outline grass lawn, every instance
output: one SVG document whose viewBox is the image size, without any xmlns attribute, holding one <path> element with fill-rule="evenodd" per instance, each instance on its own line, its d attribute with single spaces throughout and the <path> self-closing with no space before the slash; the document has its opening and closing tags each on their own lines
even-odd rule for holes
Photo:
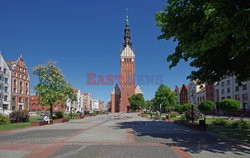
<svg viewBox="0 0 250 158">
<path fill-rule="evenodd" d="M 42 118 L 37 116 L 33 116 L 29 118 L 29 122 L 19 123 L 10 123 L 6 125 L 0 125 L 0 131 L 11 130 L 17 129 L 26 128 L 31 126 L 31 122 L 38 121 L 42 119 Z"/>
<path fill-rule="evenodd" d="M 214 133 L 222 136 L 225 137 L 229 138 L 234 139 L 241 142 L 246 144 L 250 144 L 250 129 L 242 129 L 232 128 L 225 126 L 220 126 L 214 125 L 213 126 L 212 121 L 216 119 L 217 118 L 207 118 L 206 122 L 208 126 L 208 130 Z M 224 119 L 227 120 L 229 119 Z"/>
<path fill-rule="evenodd" d="M 236 129 L 223 126 L 208 125 L 208 130 L 216 134 L 220 135 L 224 137 L 231 138 L 246 144 L 250 144 L 250 129 Z"/>
<path fill-rule="evenodd" d="M 214 118 L 208 118 L 206 119 L 206 123 L 208 126 L 208 131 L 209 131 L 216 134 L 217 135 L 221 136 L 227 139 L 233 139 L 243 143 L 244 144 L 250 144 L 250 129 L 243 129 L 231 128 L 226 126 L 222 126 L 214 125 L 212 123 L 213 120 L 217 119 L 216 117 Z M 170 118 L 173 120 L 179 120 L 179 118 L 177 117 L 175 118 Z M 196 124 L 198 124 L 198 121 L 193 122 Z M 227 120 L 226 117 L 225 120 Z"/>
</svg>

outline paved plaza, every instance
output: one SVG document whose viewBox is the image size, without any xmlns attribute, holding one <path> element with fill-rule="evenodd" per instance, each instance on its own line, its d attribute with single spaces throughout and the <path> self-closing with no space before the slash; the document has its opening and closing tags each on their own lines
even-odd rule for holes
<svg viewBox="0 0 250 158">
<path fill-rule="evenodd" d="M 242 145 L 233 143 L 227 140 L 222 140 L 206 133 L 190 129 L 170 122 L 154 121 L 139 117 L 136 113 L 128 114 L 118 114 L 101 115 L 93 117 L 89 117 L 81 120 L 74 120 L 66 123 L 35 127 L 13 131 L 3 132 L 0 133 L 0 158 L 119 158 L 179 158 L 188 158 L 192 157 L 196 158 L 200 157 L 205 158 L 218 158 L 222 157 L 231 158 L 250 158 L 250 148 Z"/>
</svg>

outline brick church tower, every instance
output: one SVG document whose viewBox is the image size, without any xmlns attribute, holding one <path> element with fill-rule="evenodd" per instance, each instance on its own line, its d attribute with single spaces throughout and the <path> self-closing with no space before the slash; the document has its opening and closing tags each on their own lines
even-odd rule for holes
<svg viewBox="0 0 250 158">
<path fill-rule="evenodd" d="M 132 46 L 130 33 L 130 29 L 128 21 L 128 16 L 126 16 L 126 23 L 124 31 L 124 40 L 123 45 L 120 56 L 121 80 L 122 78 L 120 87 L 117 84 L 111 93 L 111 111 L 112 113 L 117 112 L 130 112 L 130 109 L 129 98 L 136 93 L 142 93 L 142 92 L 139 86 L 135 84 L 135 55 Z"/>
<path fill-rule="evenodd" d="M 121 112 L 129 112 L 130 110 L 129 98 L 135 93 L 135 84 L 134 80 L 135 70 L 135 55 L 132 48 L 131 38 L 130 34 L 130 30 L 128 20 L 128 16 L 126 16 L 126 23 L 124 31 L 124 39 L 123 48 L 120 57 L 121 75 L 122 79 L 121 90 L 120 111 Z"/>
</svg>

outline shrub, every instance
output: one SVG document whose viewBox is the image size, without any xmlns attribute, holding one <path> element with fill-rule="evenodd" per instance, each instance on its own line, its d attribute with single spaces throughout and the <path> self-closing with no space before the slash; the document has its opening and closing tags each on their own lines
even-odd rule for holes
<svg viewBox="0 0 250 158">
<path fill-rule="evenodd" d="M 9 118 L 7 116 L 0 114 L 0 125 L 4 125 L 8 124 L 8 122 Z"/>
<path fill-rule="evenodd" d="M 187 121 L 192 121 L 192 110 L 189 110 L 185 112 L 185 116 Z M 198 120 L 201 116 L 201 115 L 197 110 L 193 110 L 193 117 L 194 121 Z"/>
<path fill-rule="evenodd" d="M 177 105 L 174 107 L 174 111 L 175 111 L 181 114 L 182 112 L 183 114 L 182 107 L 181 106 L 183 105 Z"/>
<path fill-rule="evenodd" d="M 229 123 L 229 127 L 233 128 L 246 129 L 250 129 L 250 123 L 247 122 L 243 120 L 239 120 L 234 122 L 233 121 L 230 125 Z"/>
<path fill-rule="evenodd" d="M 224 126 L 228 124 L 228 121 L 224 119 L 218 118 L 214 120 L 213 119 L 212 124 L 217 125 Z"/>
<path fill-rule="evenodd" d="M 173 112 L 170 114 L 170 118 L 175 118 L 177 115 L 177 113 Z"/>
<path fill-rule="evenodd" d="M 91 113 L 88 111 L 84 111 L 84 115 L 89 115 Z"/>
<path fill-rule="evenodd" d="M 62 111 L 59 111 L 54 114 L 56 114 L 56 118 L 59 119 L 59 118 L 63 118 L 64 114 Z"/>
<path fill-rule="evenodd" d="M 225 99 L 219 102 L 219 106 L 220 110 L 224 111 L 225 112 L 231 112 L 238 111 L 240 108 L 240 102 L 238 100 L 232 99 Z"/>
<path fill-rule="evenodd" d="M 186 118 L 184 114 L 183 113 L 180 117 L 181 122 L 182 121 L 186 121 Z"/>
<path fill-rule="evenodd" d="M 24 122 L 28 122 L 29 120 L 29 116 L 28 111 L 24 110 L 20 110 L 16 111 L 13 111 L 13 112 L 9 114 L 9 118 L 11 123 Z"/>
<path fill-rule="evenodd" d="M 187 111 L 192 110 L 192 105 L 194 109 L 196 107 L 194 105 L 190 103 L 185 103 L 187 104 L 181 105 L 182 109 L 181 107 L 182 111 L 182 112 L 186 112 Z"/>
<path fill-rule="evenodd" d="M 214 102 L 209 100 L 206 100 L 202 102 L 198 105 L 198 108 L 201 112 L 208 113 L 213 111 L 216 107 L 216 106 Z"/>
<path fill-rule="evenodd" d="M 192 110 L 192 105 L 195 109 L 195 106 L 194 105 L 190 103 L 188 103 L 181 105 L 177 105 L 174 107 L 174 111 L 175 111 L 181 114 L 189 110 Z"/>
</svg>

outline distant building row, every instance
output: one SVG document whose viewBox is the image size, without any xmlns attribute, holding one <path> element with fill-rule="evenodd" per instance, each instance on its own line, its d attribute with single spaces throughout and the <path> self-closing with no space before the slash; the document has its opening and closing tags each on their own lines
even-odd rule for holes
<svg viewBox="0 0 250 158">
<path fill-rule="evenodd" d="M 63 111 L 66 113 L 85 113 L 83 112 L 91 113 L 94 111 L 107 111 L 106 104 L 102 101 L 94 99 L 92 99 L 92 97 L 90 93 L 81 93 L 80 89 L 76 91 L 77 96 L 77 100 L 73 102 L 72 102 L 68 99 L 65 106 L 62 106 L 62 103 L 60 102 L 55 103 L 53 111 Z M 49 111 L 50 106 L 42 106 L 38 96 L 32 95 L 30 97 L 30 102 L 29 111 L 34 112 L 44 112 Z"/>
<path fill-rule="evenodd" d="M 232 76 L 234 77 L 228 77 L 214 84 L 210 85 L 203 84 L 199 85 L 196 81 L 190 81 L 188 85 L 183 84 L 182 87 L 180 87 L 176 86 L 175 90 L 178 100 L 178 104 L 192 103 L 196 105 L 199 105 L 202 101 L 207 100 L 211 100 L 217 103 L 222 100 L 226 98 L 231 98 L 239 100 L 242 106 L 242 108 L 249 109 L 250 109 L 250 81 L 244 82 L 240 87 L 237 82 L 236 77 Z"/>
<path fill-rule="evenodd" d="M 42 106 L 40 100 L 39 102 L 38 96 L 32 95 L 30 97 L 30 77 L 24 59 L 21 55 L 17 60 L 13 61 L 5 61 L 1 53 L 0 54 L 0 113 L 8 114 L 14 110 L 26 110 L 30 111 L 35 112 L 49 111 L 49 106 Z M 107 111 L 107 104 L 103 103 L 105 102 L 93 99 L 90 93 L 81 93 L 80 90 L 76 90 L 77 97 L 77 101 L 73 102 L 67 100 L 66 104 L 64 109 L 60 101 L 54 107 L 54 111 L 64 111 L 67 113 L 72 112 L 74 113 L 79 112 L 83 113 L 84 111 L 88 112 L 97 111 Z"/>
</svg>

